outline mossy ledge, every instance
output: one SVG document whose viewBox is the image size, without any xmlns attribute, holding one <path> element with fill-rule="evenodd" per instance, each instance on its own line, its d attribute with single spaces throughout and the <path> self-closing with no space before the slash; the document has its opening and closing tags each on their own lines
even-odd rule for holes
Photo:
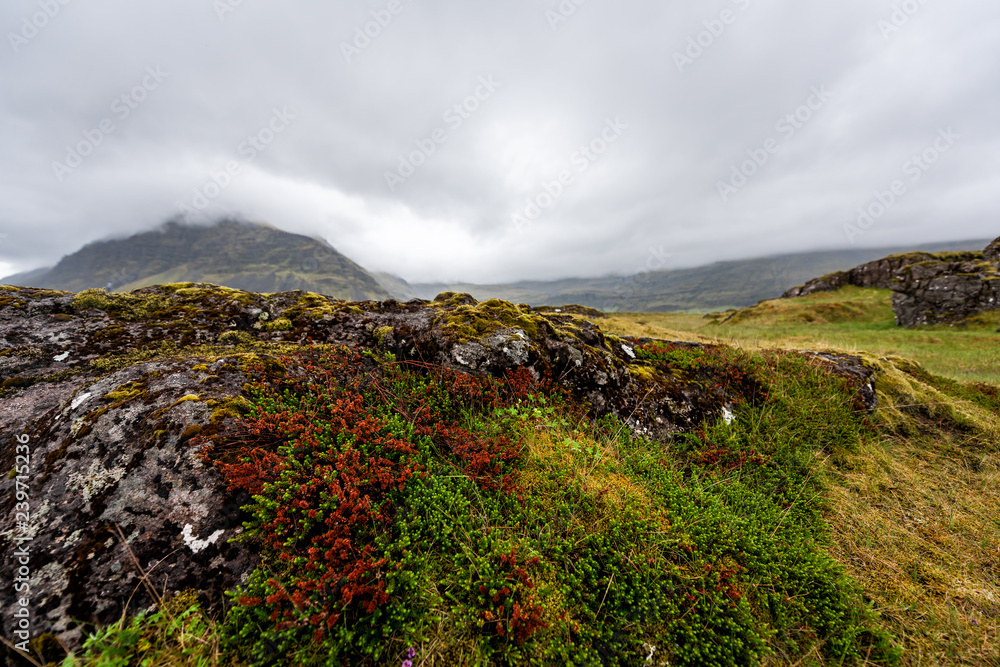
<svg viewBox="0 0 1000 667">
<path fill-rule="evenodd" d="M 936 379 L 908 360 L 831 352 L 746 351 L 725 346 L 612 336 L 585 316 L 448 293 L 431 300 L 347 302 L 308 292 L 261 294 L 185 282 L 111 294 L 96 289 L 75 294 L 0 286 L 0 359 L 4 376 L 0 432 L 30 436 L 33 521 L 18 526 L 14 475 L 3 476 L 3 568 L 11 567 L 18 533 L 32 534 L 34 628 L 42 660 L 57 660 L 60 641 L 87 664 L 112 653 L 137 662 L 175 660 L 179 616 L 203 633 L 187 647 L 214 664 L 399 664 L 412 650 L 424 664 L 551 665 L 896 664 L 907 642 L 891 635 L 835 553 L 829 523 L 834 484 L 876 438 L 959 434 L 970 461 L 995 455 L 1000 428 L 995 391 Z M 153 590 L 168 594 L 156 615 L 135 615 L 159 603 L 141 586 L 140 563 Z M 15 440 L 0 449 L 4 470 L 17 471 Z M 980 598 L 978 623 L 995 622 L 997 609 Z M 0 606 L 14 606 L 13 589 L 0 589 Z"/>
</svg>

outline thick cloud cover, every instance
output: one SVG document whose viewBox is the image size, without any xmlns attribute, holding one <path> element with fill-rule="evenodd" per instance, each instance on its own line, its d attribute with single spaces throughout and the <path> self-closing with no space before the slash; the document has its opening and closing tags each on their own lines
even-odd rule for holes
<svg viewBox="0 0 1000 667">
<path fill-rule="evenodd" d="M 653 256 L 667 268 L 782 252 L 993 237 L 1000 233 L 1000 5 L 994 0 L 716 0 L 511 0 L 501 3 L 413 0 L 250 2 L 246 0 L 175 0 L 153 3 L 124 0 L 6 0 L 0 8 L 5 43 L 0 54 L 0 275 L 51 263 L 87 242 L 149 229 L 182 212 L 193 222 L 231 213 L 323 238 L 367 268 L 394 272 L 411 281 L 462 279 L 477 282 L 631 273 Z M 874 214 L 858 224 L 859 206 Z"/>
</svg>

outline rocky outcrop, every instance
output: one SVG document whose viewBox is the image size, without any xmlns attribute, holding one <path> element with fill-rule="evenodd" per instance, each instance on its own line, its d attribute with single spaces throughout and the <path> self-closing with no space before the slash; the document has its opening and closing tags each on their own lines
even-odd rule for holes
<svg viewBox="0 0 1000 667">
<path fill-rule="evenodd" d="M 897 324 L 908 327 L 933 324 L 956 324 L 985 311 L 1000 309 L 1000 260 L 951 262 L 929 260 L 907 266 L 897 272 L 891 287 L 894 291 L 892 302 Z"/>
<path fill-rule="evenodd" d="M 734 399 L 719 383 L 684 380 L 644 364 L 635 350 L 650 341 L 616 338 L 576 314 L 551 310 L 541 312 L 494 299 L 480 303 L 468 295 L 447 293 L 431 301 L 349 303 L 311 293 L 258 294 L 191 283 L 146 288 L 127 294 L 90 291 L 77 294 L 0 286 L 0 459 L 9 474 L 0 479 L 0 577 L 29 585 L 32 637 L 46 632 L 72 649 L 81 643 L 81 623 L 109 623 L 154 603 L 145 586 L 164 592 L 193 589 L 211 611 L 220 608 L 223 593 L 245 579 L 258 563 L 252 545 L 230 541 L 242 532 L 241 507 L 248 499 L 231 493 L 215 468 L 200 459 L 192 440 L 209 444 L 239 413 L 243 388 L 260 364 L 280 368 L 280 355 L 317 344 L 363 348 L 466 372 L 500 375 L 520 366 L 563 387 L 589 405 L 596 416 L 612 414 L 651 438 L 663 438 L 720 417 Z M 863 404 L 872 409 L 871 372 L 855 358 L 827 356 L 832 372 L 857 380 Z M 11 611 L 18 602 L 13 585 L 0 588 L 0 608 Z M 19 554 L 29 562 L 20 570 Z"/>
<path fill-rule="evenodd" d="M 889 289 L 893 290 L 892 304 L 897 324 L 908 327 L 931 324 L 956 324 L 985 311 L 1000 309 L 1000 237 L 981 252 L 913 253 L 891 256 L 859 266 L 847 272 L 839 272 L 818 278 L 786 292 L 782 298 L 791 298 L 824 291 L 832 291 L 848 286 Z"/>
<path fill-rule="evenodd" d="M 890 256 L 861 265 L 850 270 L 837 272 L 814 279 L 803 285 L 792 288 L 783 294 L 781 298 L 792 298 L 818 292 L 833 291 L 846 286 L 869 288 L 891 289 L 894 279 L 899 271 L 907 266 L 920 262 L 933 261 L 944 255 L 939 255 L 922 252 L 915 252 Z M 954 260 L 973 260 L 981 257 L 983 253 L 973 252 L 965 253 L 949 253 L 945 255 Z"/>
</svg>

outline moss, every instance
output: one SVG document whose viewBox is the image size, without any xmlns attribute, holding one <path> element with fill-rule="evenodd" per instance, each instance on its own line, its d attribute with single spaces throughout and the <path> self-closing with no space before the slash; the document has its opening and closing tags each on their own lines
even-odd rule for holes
<svg viewBox="0 0 1000 667">
<path fill-rule="evenodd" d="M 442 309 L 443 330 L 445 334 L 462 342 L 481 339 L 504 329 L 512 328 L 521 329 L 531 339 L 537 339 L 542 326 L 547 325 L 547 320 L 531 311 L 525 312 L 509 302 L 496 299 L 491 299 L 475 305 L 465 304 L 451 307 L 462 295 L 452 297 L 440 302 L 450 307 Z"/>
<path fill-rule="evenodd" d="M 261 328 L 266 331 L 289 331 L 294 329 L 294 326 L 291 320 L 286 317 L 282 317 L 269 322 L 262 323 Z"/>
<path fill-rule="evenodd" d="M 121 386 L 105 395 L 104 399 L 116 404 L 120 404 L 142 395 L 144 392 L 142 383 L 138 382 L 132 382 Z"/>
<path fill-rule="evenodd" d="M 648 382 L 655 382 L 657 379 L 657 375 L 655 371 L 651 366 L 644 364 L 631 364 L 628 369 L 630 373 Z"/>
<path fill-rule="evenodd" d="M 293 322 L 300 319 L 316 321 L 331 317 L 342 312 L 348 312 L 361 313 L 361 309 L 346 302 L 336 300 L 326 296 L 312 292 L 303 293 L 296 303 L 283 312 L 283 316 Z"/>
<path fill-rule="evenodd" d="M 171 303 L 169 297 L 156 293 L 109 293 L 102 289 L 91 289 L 77 293 L 72 302 L 72 307 L 76 310 L 89 310 L 94 309 L 106 312 L 109 316 L 128 321 L 147 321 L 162 313 L 169 310 Z"/>
<path fill-rule="evenodd" d="M 204 429 L 203 425 L 197 424 L 193 424 L 185 428 L 181 435 L 180 440 L 182 443 L 201 434 Z"/>
<path fill-rule="evenodd" d="M 216 424 L 227 418 L 238 418 L 247 414 L 253 409 L 253 405 L 245 398 L 240 395 L 235 397 L 228 397 L 219 404 L 213 406 L 214 408 L 210 418 L 210 422 Z"/>
<path fill-rule="evenodd" d="M 391 335 L 395 329 L 390 326 L 377 327 L 373 332 L 373 336 L 379 345 L 384 345 L 386 337 Z"/>
<path fill-rule="evenodd" d="M 258 339 L 251 334 L 245 331 L 229 331 L 220 335 L 217 342 L 222 345 L 248 345 L 257 343 Z"/>
<path fill-rule="evenodd" d="M 199 364 L 197 364 L 191 367 L 193 371 L 202 372 L 207 372 L 208 370 L 208 365 L 203 363 Z"/>
</svg>

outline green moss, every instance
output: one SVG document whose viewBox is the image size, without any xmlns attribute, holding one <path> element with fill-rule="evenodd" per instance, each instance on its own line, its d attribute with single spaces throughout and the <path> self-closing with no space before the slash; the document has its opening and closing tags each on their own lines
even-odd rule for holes
<svg viewBox="0 0 1000 667">
<path fill-rule="evenodd" d="M 120 404 L 141 396 L 144 392 L 143 384 L 140 382 L 132 382 L 121 386 L 105 395 L 104 399 L 113 403 Z"/>
<path fill-rule="evenodd" d="M 289 331 L 294 329 L 294 325 L 290 319 L 286 317 L 282 317 L 271 321 L 262 323 L 261 329 L 267 331 Z"/>
<path fill-rule="evenodd" d="M 283 316 L 293 322 L 301 318 L 310 321 L 316 321 L 331 317 L 343 312 L 361 313 L 361 309 L 356 306 L 313 292 L 305 292 L 298 301 L 284 312 Z"/>
<path fill-rule="evenodd" d="M 227 398 L 219 404 L 213 406 L 214 408 L 210 418 L 210 422 L 216 424 L 228 418 L 238 418 L 247 415 L 252 410 L 253 406 L 247 399 L 241 396 Z"/>
<path fill-rule="evenodd" d="M 379 345 L 384 345 L 385 338 L 393 333 L 394 328 L 390 326 L 377 327 L 372 333 L 375 339 Z"/>
<path fill-rule="evenodd" d="M 194 424 L 185 428 L 181 435 L 180 440 L 182 443 L 201 434 L 204 429 L 202 425 L 198 424 Z"/>
<path fill-rule="evenodd" d="M 260 341 L 251 334 L 245 331 L 229 331 L 219 335 L 218 342 L 221 345 L 230 345 L 234 346 L 243 345 L 255 345 Z"/>
<path fill-rule="evenodd" d="M 529 339 L 537 339 L 542 326 L 546 326 L 547 322 L 543 317 L 530 311 L 526 312 L 509 302 L 496 299 L 492 299 L 473 305 L 466 304 L 451 306 L 462 295 L 446 298 L 441 303 L 448 307 L 442 309 L 442 315 L 438 318 L 444 322 L 442 328 L 445 334 L 462 342 L 482 339 L 503 329 L 514 328 L 523 330 Z"/>
<path fill-rule="evenodd" d="M 128 321 L 146 321 L 158 318 L 163 318 L 170 309 L 171 305 L 170 299 L 161 294 L 153 293 L 142 294 L 128 293 L 109 293 L 102 289 L 90 289 L 77 294 L 72 301 L 72 307 L 76 310 L 87 310 L 94 309 L 106 312 L 109 316 Z"/>
</svg>

